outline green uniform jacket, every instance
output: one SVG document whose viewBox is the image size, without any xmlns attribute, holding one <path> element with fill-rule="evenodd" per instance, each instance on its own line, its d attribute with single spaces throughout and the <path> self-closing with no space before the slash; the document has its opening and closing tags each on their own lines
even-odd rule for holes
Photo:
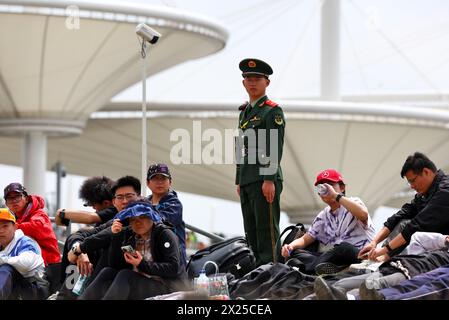
<svg viewBox="0 0 449 320">
<path fill-rule="evenodd" d="M 250 110 L 250 104 L 242 105 L 239 117 L 239 126 L 241 137 L 239 137 L 240 143 L 236 143 L 237 163 L 235 184 L 242 186 L 258 181 L 269 180 L 274 181 L 283 179 L 280 163 L 282 156 L 284 139 L 285 123 L 284 115 L 282 109 L 275 103 L 265 96 L 258 100 L 254 107 Z M 270 141 L 270 129 L 277 130 L 277 141 Z M 277 145 L 277 157 L 270 157 L 270 150 Z M 259 131 L 266 129 L 265 142 L 259 140 L 261 137 Z M 259 169 L 266 168 L 274 168 L 274 170 L 268 170 L 273 174 L 267 174 Z M 255 135 L 247 130 L 252 128 Z M 242 133 L 248 137 L 242 139 Z M 254 141 L 254 137 L 256 141 L 255 145 L 249 141 Z M 272 146 L 273 142 L 276 145 Z"/>
</svg>

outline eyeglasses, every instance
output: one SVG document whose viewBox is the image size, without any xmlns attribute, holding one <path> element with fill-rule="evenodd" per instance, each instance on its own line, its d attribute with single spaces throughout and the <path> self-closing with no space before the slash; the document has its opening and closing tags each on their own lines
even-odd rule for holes
<svg viewBox="0 0 449 320">
<path fill-rule="evenodd" d="M 119 201 L 122 201 L 126 199 L 128 201 L 135 199 L 137 195 L 136 193 L 126 193 L 128 194 L 120 195 L 115 195 L 114 198 Z"/>
<path fill-rule="evenodd" d="M 22 200 L 23 196 L 21 193 L 20 195 L 19 195 L 8 197 L 5 198 L 6 203 L 14 203 L 18 202 Z"/>
<path fill-rule="evenodd" d="M 413 179 L 407 180 L 407 184 L 410 186 L 415 183 L 416 179 L 417 179 L 419 175 L 420 174 L 416 175 Z"/>
</svg>

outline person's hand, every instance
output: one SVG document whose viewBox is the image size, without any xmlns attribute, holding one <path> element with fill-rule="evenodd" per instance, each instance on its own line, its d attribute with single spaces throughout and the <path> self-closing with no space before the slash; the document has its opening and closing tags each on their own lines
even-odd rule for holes
<svg viewBox="0 0 449 320">
<path fill-rule="evenodd" d="M 68 255 L 68 259 L 71 264 L 77 264 L 77 261 L 79 256 L 75 255 L 72 251 L 73 250 L 69 250 Z"/>
<path fill-rule="evenodd" d="M 377 262 L 384 262 L 389 260 L 390 258 L 390 257 L 387 253 L 385 254 L 384 254 L 380 256 L 379 255 L 376 259 Z"/>
<path fill-rule="evenodd" d="M 384 249 L 385 248 L 374 248 L 369 252 L 368 257 L 369 260 L 378 261 L 378 259 L 377 258 L 385 254 Z"/>
<path fill-rule="evenodd" d="M 360 250 L 358 255 L 358 259 L 368 259 L 368 255 L 367 257 L 366 254 L 369 254 L 370 251 L 376 248 L 377 244 L 378 243 L 372 242 L 371 242 L 365 246 L 365 247 Z"/>
<path fill-rule="evenodd" d="M 78 270 L 81 275 L 85 275 L 86 276 L 91 275 L 91 274 L 93 270 L 93 265 L 90 263 L 89 258 L 87 254 L 80 254 L 78 258 L 76 263 L 77 263 Z"/>
<path fill-rule="evenodd" d="M 283 246 L 281 250 L 281 255 L 286 258 L 290 256 L 291 251 L 294 249 L 292 245 L 291 244 L 287 244 Z"/>
<path fill-rule="evenodd" d="M 237 193 L 240 198 L 240 185 L 237 185 Z"/>
<path fill-rule="evenodd" d="M 274 199 L 275 195 L 275 187 L 274 182 L 269 180 L 265 180 L 263 183 L 262 188 L 262 192 L 268 203 L 272 203 Z"/>
<path fill-rule="evenodd" d="M 119 219 L 115 219 L 112 224 L 111 229 L 112 233 L 117 234 L 115 233 L 119 233 L 122 230 L 123 226 Z"/>
<path fill-rule="evenodd" d="M 327 192 L 326 194 L 321 196 L 321 198 L 325 201 L 329 202 L 330 201 L 335 200 L 338 194 L 333 187 L 333 186 L 327 183 L 322 184 L 327 187 Z"/>
<path fill-rule="evenodd" d="M 139 251 L 136 251 L 136 256 L 134 256 L 131 254 L 127 252 L 124 253 L 124 257 L 126 262 L 136 267 L 139 265 L 143 258 Z"/>
</svg>

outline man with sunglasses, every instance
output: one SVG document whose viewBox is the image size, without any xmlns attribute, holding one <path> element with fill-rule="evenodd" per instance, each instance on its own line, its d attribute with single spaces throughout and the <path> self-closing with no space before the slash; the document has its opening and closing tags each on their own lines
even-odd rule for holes
<svg viewBox="0 0 449 320">
<path fill-rule="evenodd" d="M 435 232 L 445 234 L 449 234 L 449 176 L 445 174 L 442 170 L 438 170 L 433 162 L 425 155 L 416 151 L 413 155 L 408 156 L 401 170 L 401 177 L 406 178 L 410 187 L 416 191 L 416 195 L 412 201 L 403 205 L 401 209 L 384 223 L 384 227 L 380 230 L 371 242 L 360 251 L 359 257 L 367 253 L 370 260 L 382 259 L 386 259 L 400 253 L 408 245 L 413 234 L 417 232 Z M 377 244 L 387 238 L 392 239 L 381 248 L 376 248 Z"/>
</svg>

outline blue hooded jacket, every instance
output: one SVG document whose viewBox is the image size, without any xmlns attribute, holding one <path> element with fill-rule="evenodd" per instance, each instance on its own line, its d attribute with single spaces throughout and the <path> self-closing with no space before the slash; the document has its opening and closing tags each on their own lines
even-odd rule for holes
<svg viewBox="0 0 449 320">
<path fill-rule="evenodd" d="M 174 226 L 174 230 L 179 240 L 179 243 L 181 247 L 181 252 L 184 264 L 185 266 L 187 262 L 186 253 L 186 239 L 185 224 L 182 217 L 183 211 L 183 207 L 178 197 L 176 192 L 174 190 L 170 190 L 160 201 L 156 206 L 153 206 L 162 218 L 163 220 L 167 221 Z M 152 196 L 151 194 L 148 198 L 151 203 Z"/>
</svg>

